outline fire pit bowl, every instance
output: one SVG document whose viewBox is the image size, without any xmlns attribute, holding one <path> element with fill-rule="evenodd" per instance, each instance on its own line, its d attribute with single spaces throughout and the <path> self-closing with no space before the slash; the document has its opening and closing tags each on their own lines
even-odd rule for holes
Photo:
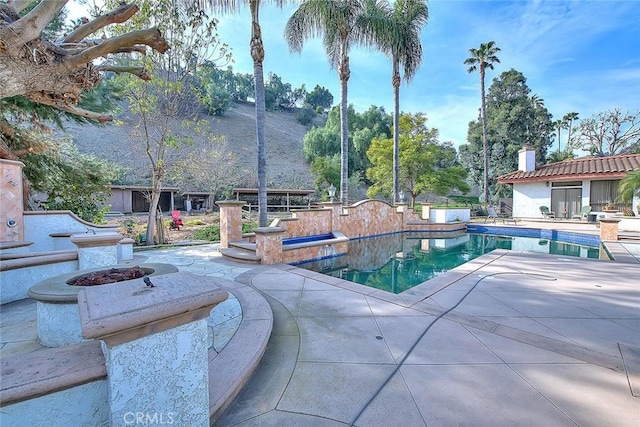
<svg viewBox="0 0 640 427">
<path fill-rule="evenodd" d="M 28 296 L 37 301 L 37 321 L 38 337 L 42 345 L 48 347 L 58 347 L 83 342 L 77 300 L 78 293 L 85 286 L 117 286 L 119 281 L 114 280 L 110 283 L 105 283 L 105 280 L 110 280 L 115 275 L 119 275 L 122 281 L 148 276 L 162 275 L 178 272 L 177 268 L 171 264 L 155 263 L 143 263 L 134 267 L 118 265 L 81 270 L 53 277 L 40 282 L 30 288 Z M 71 285 L 78 282 L 83 283 L 79 285 Z"/>
</svg>

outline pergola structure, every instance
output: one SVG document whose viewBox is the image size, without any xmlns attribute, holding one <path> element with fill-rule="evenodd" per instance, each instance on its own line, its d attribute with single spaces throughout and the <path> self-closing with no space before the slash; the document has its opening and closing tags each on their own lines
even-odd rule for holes
<svg viewBox="0 0 640 427">
<path fill-rule="evenodd" d="M 314 189 L 267 189 L 267 210 L 290 212 L 291 208 L 311 208 L 311 200 L 310 195 L 316 192 Z M 233 188 L 233 194 L 238 201 L 245 201 L 249 206 L 250 211 L 254 206 L 257 210 L 258 202 L 258 188 Z"/>
</svg>

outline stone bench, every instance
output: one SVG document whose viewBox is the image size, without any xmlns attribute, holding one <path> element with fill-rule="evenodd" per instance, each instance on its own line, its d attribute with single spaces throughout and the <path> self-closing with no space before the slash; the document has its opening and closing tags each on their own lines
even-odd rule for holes
<svg viewBox="0 0 640 427">
<path fill-rule="evenodd" d="M 26 250 L 28 246 L 33 245 L 34 242 L 30 241 L 0 241 L 0 252 L 7 251 L 14 252 L 22 252 Z"/>
<path fill-rule="evenodd" d="M 57 250 L 59 251 L 36 252 L 12 253 L 6 253 L 0 254 L 0 271 L 4 271 L 52 263 L 76 260 L 78 259 L 78 254 L 77 250 Z"/>
<path fill-rule="evenodd" d="M 67 251 L 57 251 L 7 254 L 3 253 L 0 262 L 0 305 L 26 298 L 29 288 L 40 281 L 50 277 L 56 274 L 67 273 L 78 270 L 78 251 L 74 250 Z"/>
<path fill-rule="evenodd" d="M 46 348 L 28 353 L 9 357 L 3 357 L 0 363 L 0 374 L 2 378 L 0 389 L 0 404 L 3 413 L 7 413 L 7 406 L 54 393 L 84 384 L 104 379 L 107 375 L 105 360 L 99 341 L 88 341 L 83 343 L 65 347 L 55 348 Z"/>
</svg>

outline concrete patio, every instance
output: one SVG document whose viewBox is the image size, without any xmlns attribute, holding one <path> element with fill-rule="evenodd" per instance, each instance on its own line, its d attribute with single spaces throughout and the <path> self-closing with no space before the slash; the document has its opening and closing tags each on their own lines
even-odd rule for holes
<svg viewBox="0 0 640 427">
<path fill-rule="evenodd" d="M 515 425 L 520 426 L 640 426 L 640 265 L 637 240 L 615 247 L 621 256 L 614 262 L 497 250 L 401 294 L 396 295 L 286 265 L 254 266 L 224 261 L 212 245 L 139 252 L 149 262 L 172 262 L 182 271 L 221 277 L 252 286 L 266 297 L 274 314 L 273 331 L 264 357 L 246 387 L 216 422 L 218 426 L 330 426 L 334 425 L 387 426 Z M 30 309 L 35 320 L 35 307 L 24 304 L 21 310 L 2 310 L 2 354 L 17 352 L 18 338 L 28 338 Z M 519 222 L 518 226 L 539 227 L 598 233 L 593 224 Z M 6 341 L 10 318 L 20 314 L 24 320 L 13 325 L 13 342 Z M 22 351 L 33 351 L 33 337 L 22 340 Z"/>
</svg>

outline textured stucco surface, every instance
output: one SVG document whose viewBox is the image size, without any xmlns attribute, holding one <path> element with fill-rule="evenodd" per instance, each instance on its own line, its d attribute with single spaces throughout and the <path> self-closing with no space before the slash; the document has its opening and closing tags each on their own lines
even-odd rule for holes
<svg viewBox="0 0 640 427">
<path fill-rule="evenodd" d="M 205 319 L 109 348 L 105 346 L 105 354 L 107 363 L 109 395 L 109 404 L 111 408 L 111 424 L 123 425 L 130 413 L 141 413 L 167 420 L 171 419 L 174 425 L 193 426 L 201 426 L 208 425 L 209 406 L 208 379 L 207 323 Z"/>
<path fill-rule="evenodd" d="M 78 257 L 79 269 L 91 268 L 99 266 L 110 266 L 118 263 L 118 254 L 117 245 L 111 246 L 87 247 L 78 249 Z"/>
<path fill-rule="evenodd" d="M 31 426 L 66 427 L 70 426 L 85 427 L 108 426 L 108 405 L 106 380 L 100 380 L 32 399 L 16 403 L 2 408 L 0 412 L 0 426 Z M 74 421 L 70 425 L 70 420 Z"/>
<path fill-rule="evenodd" d="M 38 337 L 42 345 L 48 347 L 59 347 L 79 343 L 83 341 L 78 308 L 78 304 L 60 304 L 37 301 L 37 319 Z"/>
</svg>

